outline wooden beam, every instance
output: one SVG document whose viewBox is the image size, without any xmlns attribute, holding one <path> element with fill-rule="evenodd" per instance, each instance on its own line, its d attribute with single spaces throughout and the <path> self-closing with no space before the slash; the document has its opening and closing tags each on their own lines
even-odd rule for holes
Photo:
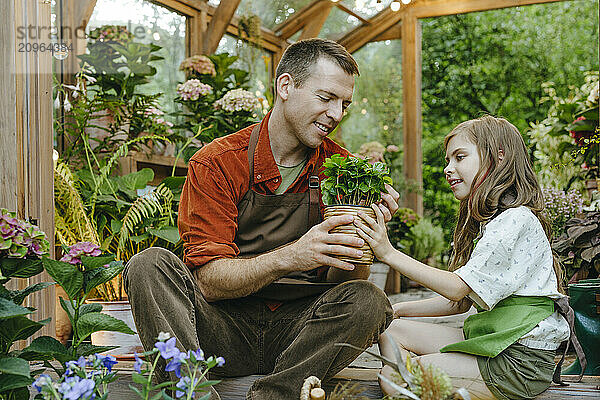
<svg viewBox="0 0 600 400">
<path fill-rule="evenodd" d="M 203 38 L 203 44 L 202 48 L 204 54 L 211 54 L 215 52 L 221 39 L 226 31 L 241 0 L 229 0 L 221 2 L 212 17 L 209 24 L 206 32 Z"/>
<path fill-rule="evenodd" d="M 299 39 L 300 40 L 317 37 L 330 14 L 333 7 L 334 3 L 330 1 L 322 3 L 319 12 L 315 13 L 313 18 L 310 19 L 304 27 Z"/>
<path fill-rule="evenodd" d="M 418 1 L 414 1 L 405 8 L 405 13 L 413 16 L 417 18 L 423 18 L 436 17 L 459 14 L 492 10 L 513 7 L 547 3 L 562 1 L 567 0 L 422 0 Z"/>
<path fill-rule="evenodd" d="M 372 39 L 371 42 L 375 42 L 389 40 L 394 40 L 401 39 L 402 35 L 402 32 L 401 23 L 398 23 L 379 35 Z"/>
<path fill-rule="evenodd" d="M 336 41 L 344 46 L 351 54 L 382 34 L 402 20 L 403 13 L 399 12 L 394 12 L 389 8 L 386 9 L 377 14 L 369 20 L 369 25 L 364 24 L 354 29 Z"/>
<path fill-rule="evenodd" d="M 419 190 L 406 193 L 405 198 L 405 205 L 414 210 L 418 215 L 423 215 L 423 200 L 420 191 L 422 184 L 422 150 L 421 146 L 422 130 L 421 89 L 421 28 L 420 23 L 416 17 L 410 16 L 402 19 L 402 72 L 403 112 L 404 172 L 407 183 L 417 185 Z"/>
<path fill-rule="evenodd" d="M 315 0 L 310 4 L 295 13 L 283 23 L 274 28 L 274 32 L 282 39 L 288 39 L 301 29 L 313 18 L 319 13 L 324 3 L 331 3 L 331 0 Z"/>
<path fill-rule="evenodd" d="M 345 6 L 339 2 L 336 2 L 335 5 L 336 7 L 350 15 L 356 18 L 363 23 L 368 24 L 369 24 L 369 21 L 353 11 Z"/>
</svg>

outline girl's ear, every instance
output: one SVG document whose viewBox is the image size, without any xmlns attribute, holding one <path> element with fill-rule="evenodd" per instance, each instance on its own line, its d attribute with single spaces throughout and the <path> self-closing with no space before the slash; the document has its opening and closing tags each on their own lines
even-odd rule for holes
<svg viewBox="0 0 600 400">
<path fill-rule="evenodd" d="M 283 100 L 287 100 L 291 88 L 294 86 L 292 77 L 289 73 L 285 73 L 280 75 L 276 83 L 277 89 L 277 93 Z"/>
<path fill-rule="evenodd" d="M 502 162 L 504 157 L 504 153 L 502 149 L 501 148 L 498 152 L 498 158 L 500 162 Z"/>
</svg>

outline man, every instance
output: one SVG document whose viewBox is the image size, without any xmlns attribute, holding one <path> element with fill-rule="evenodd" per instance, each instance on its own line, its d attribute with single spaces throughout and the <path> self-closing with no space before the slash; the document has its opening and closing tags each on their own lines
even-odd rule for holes
<svg viewBox="0 0 600 400">
<path fill-rule="evenodd" d="M 318 38 L 294 43 L 285 52 L 276 72 L 276 100 L 273 108 L 260 123 L 214 141 L 197 152 L 190 161 L 179 210 L 179 228 L 184 244 L 184 263 L 165 249 L 149 249 L 132 258 L 125 273 L 126 284 L 140 336 L 146 348 L 151 348 L 160 330 L 173 333 L 182 349 L 202 348 L 206 354 L 223 356 L 227 363 L 221 368 L 215 368 L 214 377 L 266 374 L 249 388 L 247 398 L 255 400 L 287 400 L 297 398 L 304 378 L 313 375 L 326 380 L 348 365 L 361 352 L 333 345 L 341 341 L 366 349 L 391 322 L 392 309 L 384 293 L 366 280 L 370 270 L 336 259 L 334 255 L 358 256 L 362 240 L 348 235 L 328 233 L 335 226 L 352 223 L 352 216 L 338 216 L 322 223 L 318 175 L 325 158 L 337 153 L 349 153 L 326 137 L 340 121 L 351 100 L 358 67 L 351 55 L 337 43 Z M 398 193 L 388 186 L 379 206 L 388 221 L 397 209 Z"/>
</svg>

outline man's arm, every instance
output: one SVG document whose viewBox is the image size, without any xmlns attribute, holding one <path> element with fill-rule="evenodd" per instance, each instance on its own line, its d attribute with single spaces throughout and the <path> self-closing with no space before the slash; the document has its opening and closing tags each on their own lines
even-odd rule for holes
<svg viewBox="0 0 600 400">
<path fill-rule="evenodd" d="M 330 234 L 330 230 L 337 226 L 351 223 L 354 217 L 350 215 L 332 217 L 313 227 L 304 235 L 296 241 L 267 253 L 262 254 L 252 258 L 217 259 L 209 262 L 193 271 L 201 292 L 207 301 L 215 301 L 246 296 L 253 293 L 282 276 L 294 271 L 307 271 L 321 266 L 328 265 L 336 269 L 349 271 L 354 270 L 354 265 L 340 260 L 331 255 L 338 255 L 359 258 L 358 248 L 364 243 L 362 239 L 343 234 Z"/>
</svg>

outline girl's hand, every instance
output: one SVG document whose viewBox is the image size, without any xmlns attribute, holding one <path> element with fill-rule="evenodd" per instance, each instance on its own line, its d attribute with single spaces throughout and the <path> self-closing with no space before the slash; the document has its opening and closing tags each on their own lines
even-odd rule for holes
<svg viewBox="0 0 600 400">
<path fill-rule="evenodd" d="M 358 228 L 357 233 L 369 244 L 373 251 L 375 256 L 384 263 L 388 263 L 386 260 L 394 251 L 387 234 L 384 216 L 378 205 L 372 203 L 371 207 L 374 211 L 377 219 L 376 221 L 362 212 L 358 212 L 358 217 L 354 217 L 354 225 Z"/>
</svg>

